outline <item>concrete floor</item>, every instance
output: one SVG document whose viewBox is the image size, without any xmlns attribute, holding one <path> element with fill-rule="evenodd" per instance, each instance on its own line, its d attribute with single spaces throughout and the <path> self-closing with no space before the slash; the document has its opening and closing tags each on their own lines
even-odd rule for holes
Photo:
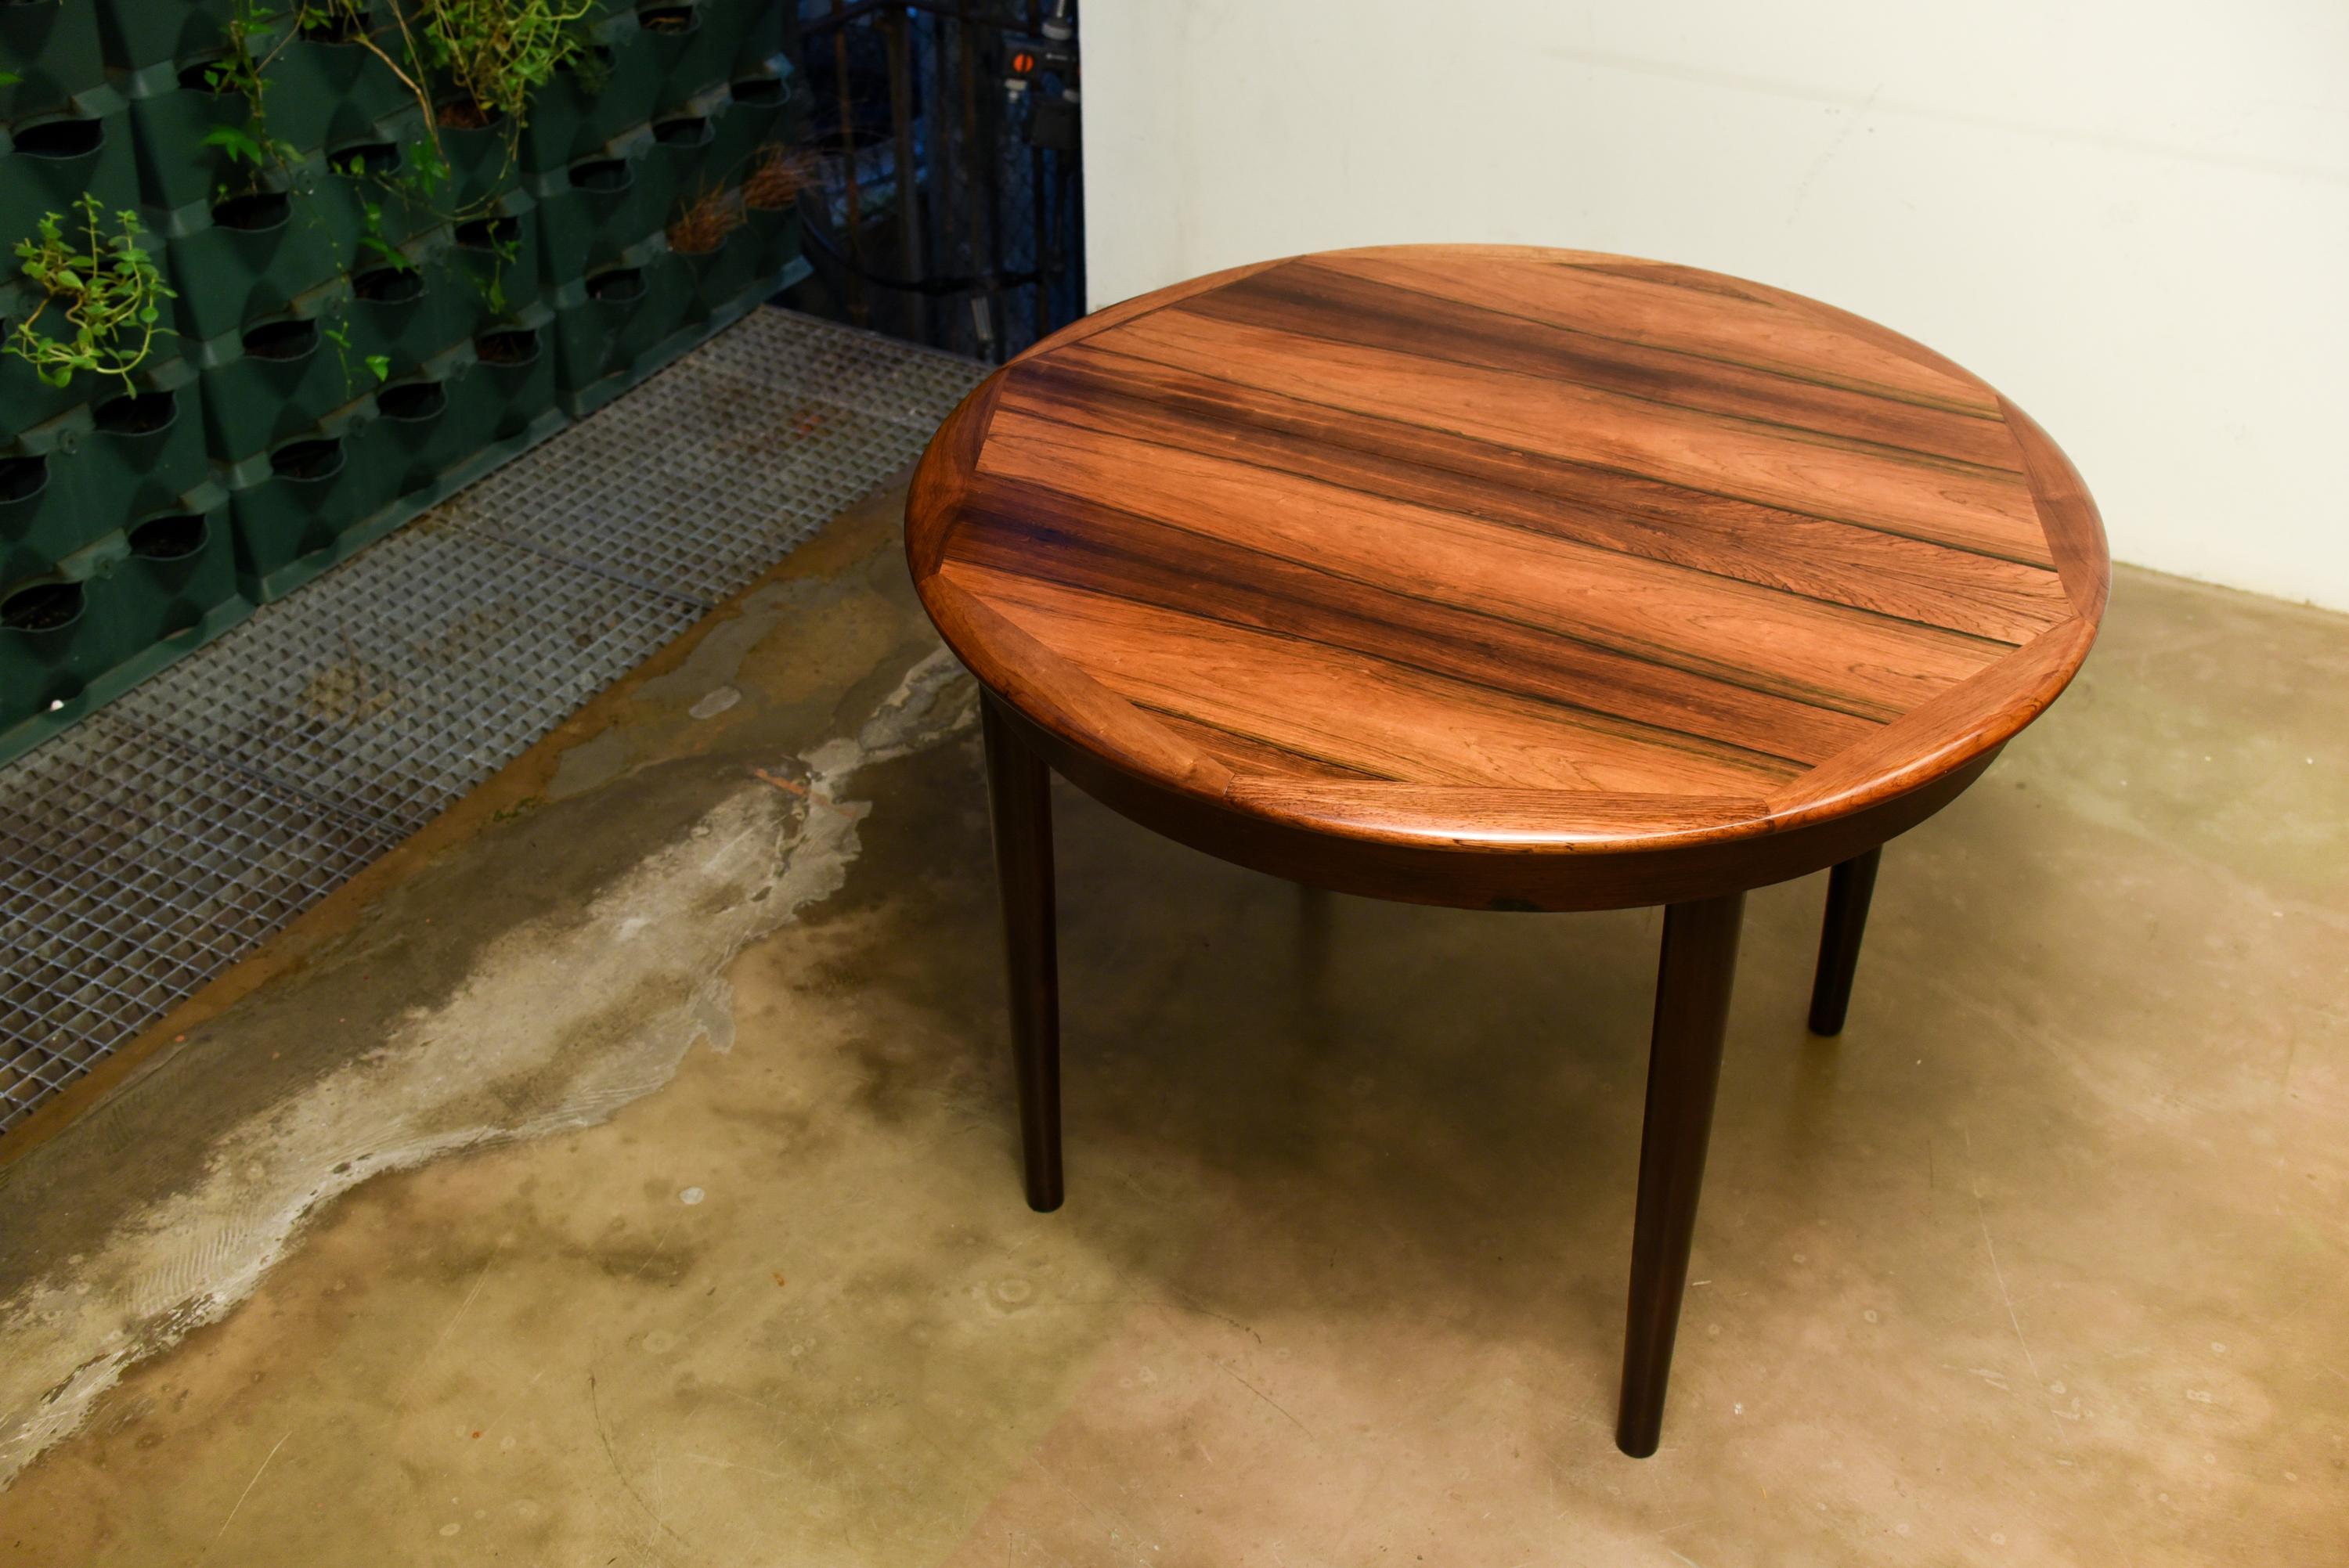
<svg viewBox="0 0 2349 1568">
<path fill-rule="evenodd" d="M 1801 1026 L 1821 880 L 1754 896 L 1663 1450 L 1633 1462 L 1610 1443 L 1656 916 L 1519 917 L 1318 899 L 1155 840 L 1070 792 L 1061 796 L 1071 1202 L 1046 1217 L 1019 1201 L 982 792 L 968 686 L 936 650 L 905 584 L 886 500 L 861 511 L 191 1007 L 152 1052 L 0 1151 L 0 1554 L 22 1563 L 1161 1564 L 2330 1563 L 2349 1560 L 2349 620 L 2125 571 L 2102 645 L 2075 690 L 1966 797 L 1888 853 L 1848 1033 L 1829 1045 Z"/>
</svg>

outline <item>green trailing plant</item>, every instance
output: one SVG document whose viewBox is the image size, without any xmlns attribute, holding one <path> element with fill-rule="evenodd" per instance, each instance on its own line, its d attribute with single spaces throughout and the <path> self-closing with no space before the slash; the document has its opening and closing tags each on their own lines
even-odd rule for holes
<svg viewBox="0 0 2349 1568">
<path fill-rule="evenodd" d="M 268 0 L 236 0 L 225 30 L 230 47 L 205 77 L 212 91 L 242 95 L 252 110 L 242 125 L 218 127 L 205 138 L 258 185 L 272 168 L 289 169 L 299 154 L 267 129 L 269 74 L 286 48 L 298 38 L 327 36 L 367 49 L 393 73 L 423 110 L 425 132 L 404 149 L 397 170 L 371 170 L 356 159 L 329 170 L 362 186 L 360 255 L 408 269 L 416 263 L 389 241 L 383 225 L 385 203 L 395 201 L 440 223 L 458 223 L 493 211 L 502 190 L 494 189 L 458 210 L 446 202 L 453 176 L 440 129 L 500 127 L 507 157 L 497 187 L 519 167 L 519 139 L 532 97 L 564 67 L 585 67 L 595 61 L 586 26 L 604 7 L 605 0 L 401 0 L 388 8 L 389 22 L 377 25 L 366 0 L 297 0 L 283 13 Z M 502 264 L 513 259 L 514 245 L 503 245 L 483 290 L 492 309 L 503 309 Z M 436 81 L 455 90 L 436 98 Z"/>
<path fill-rule="evenodd" d="M 26 360 L 46 383 L 62 389 L 80 372 L 128 378 L 151 352 L 156 336 L 170 330 L 160 325 L 161 298 L 176 297 L 140 240 L 143 230 L 135 211 L 115 212 L 113 232 L 107 231 L 101 204 L 87 193 L 77 202 L 73 215 L 50 211 L 40 220 L 36 238 L 20 241 L 14 249 L 25 277 L 42 292 L 40 303 L 9 333 L 5 352 Z"/>
<path fill-rule="evenodd" d="M 298 32 L 298 26 L 277 29 L 278 14 L 261 0 L 238 0 L 222 29 L 229 48 L 203 70 L 204 83 L 214 94 L 241 96 L 249 107 L 244 124 L 215 126 L 205 137 L 202 144 L 221 150 L 234 166 L 248 166 L 255 182 L 267 168 L 288 166 L 297 155 L 295 149 L 269 134 L 266 119 L 267 70 Z"/>
<path fill-rule="evenodd" d="M 509 304 L 503 283 L 506 269 L 519 261 L 521 243 L 511 220 L 491 218 L 481 221 L 475 230 L 475 237 L 460 247 L 488 258 L 486 275 L 478 268 L 463 268 L 492 314 L 503 315 Z"/>
<path fill-rule="evenodd" d="M 416 16 L 410 39 L 428 64 L 446 73 L 485 124 L 502 118 L 519 126 L 526 118 L 530 98 L 563 67 L 588 51 L 584 24 L 601 8 L 602 0 L 413 0 Z"/>
<path fill-rule="evenodd" d="M 347 391 L 355 387 L 355 380 L 351 356 L 352 344 L 347 325 L 338 317 L 321 325 L 321 335 L 335 346 L 341 367 Z M 378 386 L 389 379 L 391 361 L 388 355 L 373 354 L 363 356 L 363 364 L 373 375 Z"/>
<path fill-rule="evenodd" d="M 512 172 L 532 97 L 563 67 L 593 65 L 587 25 L 604 7 L 604 0 L 396 0 L 388 28 L 375 26 L 367 0 L 295 0 L 284 10 L 270 0 L 236 0 L 222 28 L 228 47 L 204 73 L 208 88 L 243 98 L 249 108 L 243 124 L 217 126 L 204 138 L 257 188 L 271 171 L 292 169 L 299 151 L 270 132 L 267 111 L 271 71 L 289 46 L 301 37 L 328 36 L 366 48 L 382 61 L 423 108 L 426 129 L 392 172 L 369 170 L 357 158 L 331 171 L 375 187 L 362 203 L 361 253 L 395 266 L 413 269 L 415 262 L 390 242 L 383 227 L 383 198 L 419 205 L 440 221 L 454 222 L 494 206 L 494 191 L 462 213 L 441 209 L 452 175 L 439 133 L 443 125 L 502 126 Z M 26 359 L 50 383 L 63 387 L 79 371 L 127 377 L 150 353 L 160 318 L 159 299 L 174 296 L 139 239 L 142 231 L 135 213 L 117 212 L 110 235 L 96 198 L 83 197 L 74 217 L 53 212 L 15 249 L 26 276 L 43 292 L 42 303 L 7 335 L 6 352 Z M 502 273 L 519 246 L 492 233 L 485 294 L 493 310 L 503 308 Z M 437 103 L 429 85 L 438 77 L 456 88 L 456 98 Z M 348 338 L 334 327 L 326 334 L 347 356 Z M 384 380 L 389 365 L 369 356 L 368 368 Z M 19 78 L 0 71 L 0 87 Z M 771 182 L 781 171 L 761 170 Z"/>
</svg>

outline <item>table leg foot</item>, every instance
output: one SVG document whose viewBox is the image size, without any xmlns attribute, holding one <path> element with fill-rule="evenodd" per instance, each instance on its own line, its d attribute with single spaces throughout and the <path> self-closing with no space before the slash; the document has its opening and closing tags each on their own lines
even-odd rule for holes
<svg viewBox="0 0 2349 1568">
<path fill-rule="evenodd" d="M 1658 1447 L 1666 1387 L 1690 1258 L 1692 1238 L 1719 1071 L 1744 904 L 1743 892 L 1671 906 L 1666 911 L 1649 1068 L 1617 1441 L 1623 1452 L 1644 1459 Z"/>
<path fill-rule="evenodd" d="M 1839 1034 L 1845 1023 L 1866 921 L 1881 853 L 1879 846 L 1833 868 L 1807 1025 L 1814 1034 L 1831 1037 Z"/>
<path fill-rule="evenodd" d="M 1026 1197 L 1030 1207 L 1040 1212 L 1057 1210 L 1063 1199 L 1060 1104 L 1059 1020 L 1052 840 L 1049 767 L 1019 737 L 990 698 L 985 698 L 982 712 L 996 861 L 1004 923 L 1013 1052 L 1021 1126 Z"/>
</svg>

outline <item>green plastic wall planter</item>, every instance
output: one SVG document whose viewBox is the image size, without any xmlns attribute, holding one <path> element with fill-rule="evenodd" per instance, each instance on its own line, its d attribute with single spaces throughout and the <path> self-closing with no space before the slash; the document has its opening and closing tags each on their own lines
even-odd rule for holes
<svg viewBox="0 0 2349 1568">
<path fill-rule="evenodd" d="M 19 753 L 238 623 L 253 609 L 238 586 L 226 497 L 217 485 L 207 485 L 171 510 L 140 518 L 43 580 L 0 589 L 0 758 Z"/>
<path fill-rule="evenodd" d="M 456 428 L 471 430 L 488 441 L 509 441 L 525 434 L 556 407 L 556 350 L 554 329 L 554 313 L 541 302 L 513 319 L 484 323 L 472 340 L 475 359 L 450 380 L 450 413 Z"/>
<path fill-rule="evenodd" d="M 662 95 L 664 103 L 676 103 L 722 84 L 732 73 L 750 14 L 759 0 L 648 0 L 636 8 L 644 47 L 655 63 L 667 90 Z"/>
<path fill-rule="evenodd" d="M 0 587 L 41 574 L 119 530 L 124 518 L 182 505 L 208 479 L 202 401 L 192 366 L 167 358 L 139 373 L 129 388 L 110 379 L 88 387 L 97 398 L 20 437 L 10 450 L 6 483 L 0 483 Z"/>
<path fill-rule="evenodd" d="M 170 215 L 164 245 L 184 334 L 204 342 L 240 332 L 247 324 L 294 308 L 295 302 L 340 275 L 342 260 L 333 233 L 305 195 L 323 179 L 322 160 L 315 159 L 290 172 L 271 170 L 254 186 Z"/>
<path fill-rule="evenodd" d="M 542 275 L 551 268 L 554 283 L 579 278 L 582 267 L 601 264 L 662 228 L 675 184 L 668 160 L 658 157 L 650 127 L 641 127 L 630 135 L 568 165 L 536 177 L 537 222 Z"/>
<path fill-rule="evenodd" d="M 449 170 L 448 184 L 440 199 L 446 210 L 461 215 L 520 181 L 522 168 L 517 134 L 502 118 L 490 125 L 474 127 L 450 123 L 447 117 L 453 106 L 446 100 L 438 107 L 442 117 L 436 136 Z"/>
<path fill-rule="evenodd" d="M 142 71 L 156 65 L 192 59 L 218 50 L 224 43 L 224 25 L 234 13 L 234 0 L 89 0 L 96 7 L 102 48 L 108 66 L 126 74 Z"/>
<path fill-rule="evenodd" d="M 140 176 L 147 205 L 171 213 L 211 199 L 222 184 L 240 189 L 250 181 L 253 167 L 204 139 L 219 127 L 247 127 L 253 117 L 250 101 L 239 92 L 214 90 L 209 74 L 225 52 L 217 50 L 187 60 L 164 60 L 127 79 L 130 118 L 139 150 Z M 269 68 L 265 119 L 269 138 L 308 154 L 323 149 L 334 157 L 347 146 L 388 139 L 403 112 L 420 129 L 421 107 L 378 57 L 354 44 L 326 44 L 296 39 L 275 54 Z M 273 46 L 265 38 L 252 46 L 265 54 Z"/>
<path fill-rule="evenodd" d="M 651 119 L 665 86 L 658 61 L 638 26 L 634 11 L 616 8 L 596 31 L 597 40 L 588 58 L 561 69 L 533 100 L 522 135 L 524 166 L 535 170 L 554 170 L 591 154 Z"/>
<path fill-rule="evenodd" d="M 78 500 L 68 477 L 77 471 L 87 436 L 88 412 L 78 409 L 78 428 L 70 417 L 23 437 L 0 456 L 0 590 L 48 574 L 71 554 L 89 544 L 97 534 L 93 521 Z"/>
<path fill-rule="evenodd" d="M 614 263 L 555 292 L 555 331 L 560 355 L 560 379 L 564 407 L 575 415 L 605 402 L 617 389 L 633 383 L 635 367 L 658 345 L 698 321 L 700 315 L 692 271 L 657 237 L 624 252 Z"/>
<path fill-rule="evenodd" d="M 728 86 L 728 106 L 718 124 L 718 138 L 710 160 L 729 183 L 739 183 L 750 170 L 762 146 L 787 140 L 794 82 L 787 68 L 781 72 L 763 72 L 737 77 Z"/>
<path fill-rule="evenodd" d="M 328 144 L 319 178 L 305 198 L 329 236 L 339 263 L 353 271 L 381 256 L 380 247 L 398 248 L 418 235 L 445 224 L 446 215 L 437 201 L 415 195 L 404 181 L 424 146 L 427 135 L 421 108 L 409 108 L 357 128 L 346 139 Z"/>
<path fill-rule="evenodd" d="M 719 16 L 717 23 L 737 40 L 730 74 L 739 77 L 770 76 L 791 69 L 785 52 L 791 36 L 792 11 L 787 6 L 754 0 L 719 0 Z"/>
<path fill-rule="evenodd" d="M 75 205 L 86 192 L 97 197 L 109 232 L 116 212 L 140 207 L 137 161 L 128 116 L 119 109 L 100 114 L 57 114 L 13 125 L 5 152 L 0 152 L 0 235 L 10 236 L 4 252 L 11 253 L 17 240 L 32 237 L 43 214 L 53 211 L 74 217 Z"/>
<path fill-rule="evenodd" d="M 367 136 L 371 128 L 405 110 L 421 117 L 421 107 L 411 91 L 378 56 L 357 41 L 326 32 L 314 32 L 292 45 L 271 68 L 266 115 L 272 133 L 299 149 L 331 148 Z"/>
<path fill-rule="evenodd" d="M 109 667 L 112 647 L 103 615 L 93 613 L 92 593 L 78 581 L 61 579 L 19 586 L 0 596 L 0 735 L 41 718 L 67 723 L 88 708 L 89 684 Z"/>
<path fill-rule="evenodd" d="M 761 279 L 773 282 L 767 294 L 777 294 L 806 273 L 797 211 L 750 209 L 747 211 L 745 228 L 758 256 L 758 273 Z"/>
<path fill-rule="evenodd" d="M 82 455 L 86 504 L 110 521 L 175 504 L 204 481 L 207 473 L 202 401 L 195 367 L 182 360 L 166 359 L 135 375 L 131 389 L 113 388 L 90 405 L 90 437 Z"/>
<path fill-rule="evenodd" d="M 341 419 L 320 426 L 272 449 L 257 473 L 241 464 L 232 499 L 239 578 L 248 597 L 264 603 L 343 558 L 357 546 L 346 539 L 386 503 L 371 483 L 371 465 L 365 461 L 365 433 L 373 409 L 363 406 Z"/>
<path fill-rule="evenodd" d="M 445 262 L 452 277 L 480 303 L 479 315 L 509 317 L 527 311 L 541 299 L 544 250 L 532 195 L 517 189 L 506 192 L 482 212 L 453 226 Z"/>
<path fill-rule="evenodd" d="M 233 533 L 225 492 L 212 485 L 182 507 L 144 517 L 124 531 L 125 552 L 116 560 L 96 591 L 101 611 L 111 623 L 117 657 L 111 668 L 119 672 L 160 645 L 175 656 L 242 619 L 252 608 L 237 585 Z"/>
<path fill-rule="evenodd" d="M 684 267 L 691 298 L 682 318 L 697 323 L 706 320 L 715 311 L 761 284 L 761 234 L 747 223 L 730 232 L 715 251 L 701 254 L 685 254 L 677 258 Z"/>
<path fill-rule="evenodd" d="M 718 129 L 730 105 L 721 87 L 665 109 L 647 128 L 653 142 L 646 156 L 645 184 L 659 196 L 660 206 L 652 228 L 664 231 L 699 198 L 722 191 L 727 181 Z"/>
<path fill-rule="evenodd" d="M 481 445 L 480 433 L 466 428 L 450 416 L 452 391 L 459 377 L 475 361 L 474 346 L 468 341 L 406 377 L 385 385 L 375 395 L 378 419 L 370 455 L 383 475 L 384 493 L 394 498 L 409 497 L 463 464 Z"/>
<path fill-rule="evenodd" d="M 471 344 L 478 330 L 529 315 L 543 290 L 540 276 L 542 245 L 530 195 L 513 191 L 476 218 L 414 239 L 400 248 L 407 266 L 380 262 L 355 275 L 347 315 L 353 356 L 358 364 L 378 354 L 389 361 L 393 378 L 409 376 L 419 366 Z"/>
<path fill-rule="evenodd" d="M 492 332 L 492 361 L 475 359 L 471 346 L 271 452 L 260 465 L 241 464 L 232 501 L 240 592 L 256 603 L 275 601 L 505 461 L 561 428 L 565 418 L 554 405 L 552 356 L 536 347 L 545 330 L 543 320 L 533 326 L 506 325 Z M 513 362 L 495 342 L 499 335 L 517 335 L 529 346 L 530 357 Z"/>
<path fill-rule="evenodd" d="M 400 246 L 405 266 L 378 259 L 354 273 L 346 320 L 353 355 L 362 364 L 374 355 L 389 361 L 392 377 L 402 377 L 454 345 L 469 340 L 473 324 L 485 311 L 485 299 L 473 270 L 486 263 L 474 253 L 459 253 L 451 230 L 443 228 Z"/>
<path fill-rule="evenodd" d="M 60 389 L 43 381 L 31 364 L 13 355 L 0 354 L 0 453 L 10 449 L 20 436 L 87 400 L 89 389 L 86 379 Z M 5 339 L 43 301 L 40 290 L 19 278 L 0 284 L 0 339 Z"/>
<path fill-rule="evenodd" d="M 731 77 L 769 71 L 783 52 L 789 34 L 791 8 L 764 0 L 641 0 L 636 11 L 639 26 L 652 41 L 668 85 L 688 96 L 721 84 Z"/>
<path fill-rule="evenodd" d="M 214 459 L 233 465 L 305 429 L 367 395 L 378 383 L 350 332 L 351 302 L 347 287 L 338 284 L 307 295 L 294 310 L 254 323 L 235 335 L 198 346 L 210 449 Z"/>
<path fill-rule="evenodd" d="M 0 87 L 0 122 L 13 122 L 24 118 L 75 107 L 80 96 L 104 87 L 106 81 L 96 7 L 85 0 L 49 0 L 49 4 L 0 3 L 0 62 L 20 79 Z"/>
<path fill-rule="evenodd" d="M 750 211 L 708 255 L 674 254 L 667 231 L 698 196 L 740 186 L 766 143 L 790 139 L 794 88 L 781 51 L 793 10 L 788 0 L 612 0 L 592 27 L 595 56 L 543 88 L 518 124 L 440 129 L 451 182 L 427 200 L 410 200 L 397 171 L 433 139 L 415 96 L 364 45 L 315 29 L 274 51 L 267 98 L 267 133 L 294 152 L 259 176 L 206 137 L 253 118 L 242 96 L 212 91 L 206 67 L 222 57 L 237 0 L 0 0 L 0 59 L 24 79 L 0 90 L 0 327 L 23 320 L 41 298 L 6 256 L 47 211 L 66 212 L 88 191 L 107 211 L 138 210 L 178 300 L 162 302 L 167 332 L 126 388 L 83 374 L 65 389 L 45 386 L 22 360 L 0 356 L 0 762 L 616 395 L 804 273 L 794 212 Z"/>
<path fill-rule="evenodd" d="M 206 201 L 232 171 L 226 153 L 204 140 L 218 128 L 245 126 L 251 119 L 250 102 L 238 92 L 214 90 L 205 79 L 206 69 L 219 56 L 211 54 L 181 67 L 168 58 L 129 80 L 129 115 L 136 146 L 142 203 L 166 213 Z"/>
</svg>

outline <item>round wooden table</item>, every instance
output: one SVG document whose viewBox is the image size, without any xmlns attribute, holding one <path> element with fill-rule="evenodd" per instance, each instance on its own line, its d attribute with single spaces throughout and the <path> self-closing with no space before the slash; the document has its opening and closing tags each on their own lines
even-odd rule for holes
<svg viewBox="0 0 2349 1568">
<path fill-rule="evenodd" d="M 915 475 L 905 539 L 917 591 L 947 644 L 980 681 L 1030 1203 L 1061 1203 L 1057 987 L 1048 768 L 1127 817 L 1201 851 L 1299 882 L 1381 898 L 1512 912 L 1667 905 L 1647 1083 L 1618 1443 L 1633 1456 L 1654 1451 L 1685 1277 L 1745 890 L 1833 866 L 1810 1022 L 1823 1035 L 1841 1029 L 1880 845 L 1950 802 L 2062 689 L 2087 655 L 2107 593 L 2102 525 L 2075 470 L 2040 427 L 1980 379 L 1899 334 L 1785 291 L 1688 268 L 1602 254 L 1510 247 L 1421 246 L 1328 253 L 1234 269 L 1124 302 L 1057 332 L 988 377 L 943 424 Z"/>
</svg>

